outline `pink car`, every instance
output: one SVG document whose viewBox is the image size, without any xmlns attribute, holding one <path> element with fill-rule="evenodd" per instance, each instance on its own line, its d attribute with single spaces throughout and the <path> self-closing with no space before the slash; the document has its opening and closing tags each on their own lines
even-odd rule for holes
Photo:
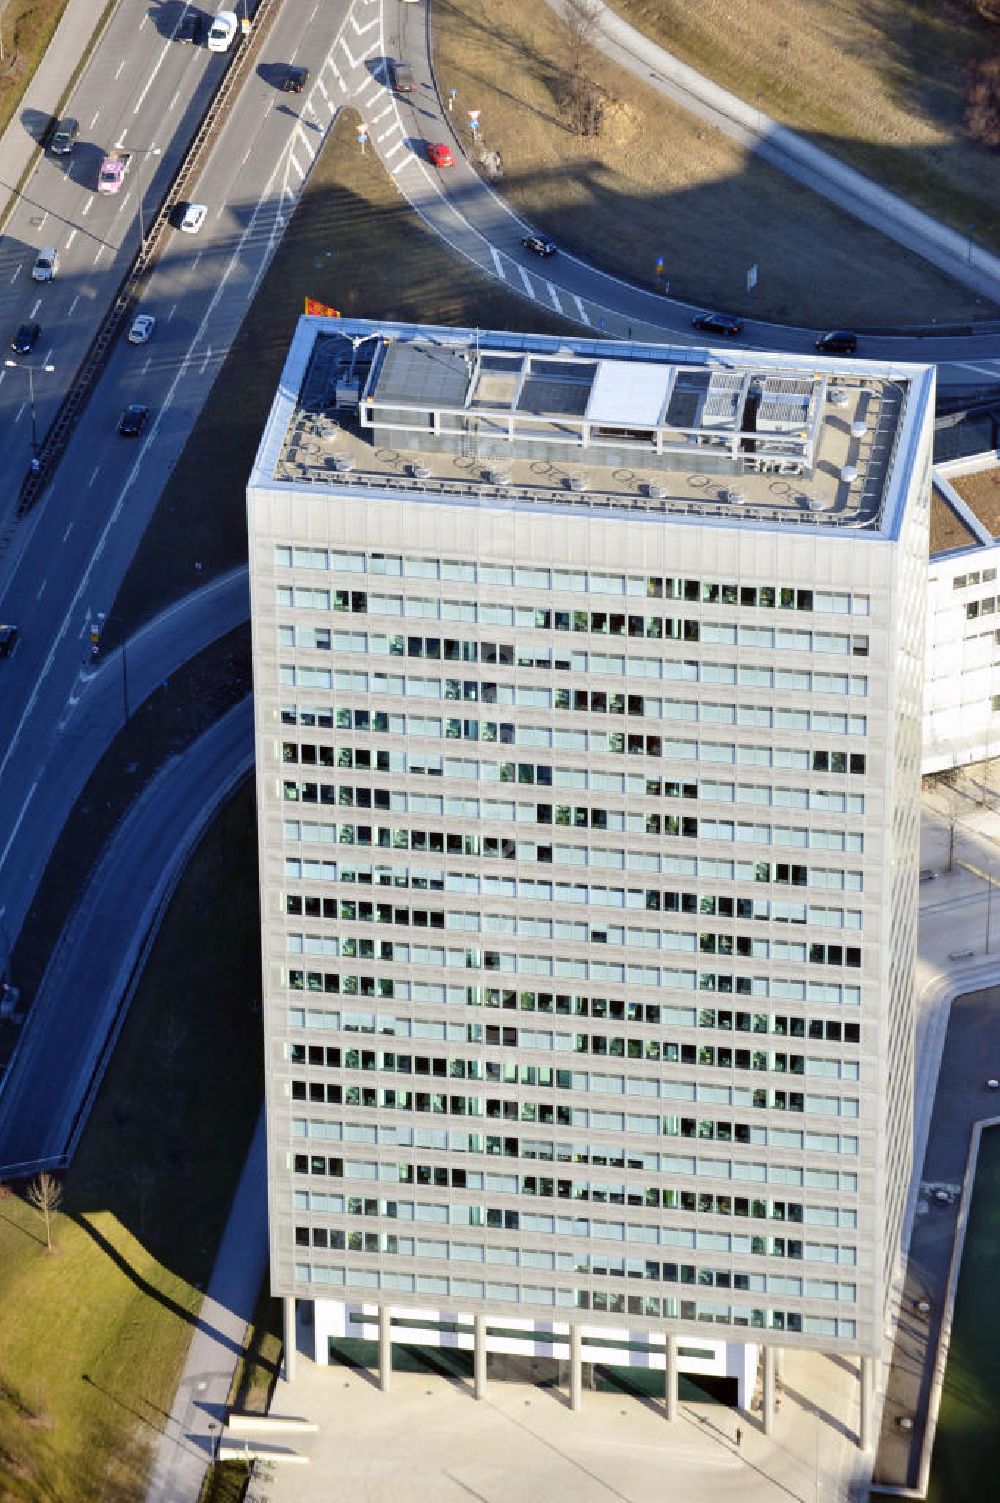
<svg viewBox="0 0 1000 1503">
<path fill-rule="evenodd" d="M 130 159 L 130 154 L 117 151 L 113 151 L 107 154 L 101 167 L 98 182 L 98 191 L 107 194 L 116 194 L 120 191 Z"/>
</svg>

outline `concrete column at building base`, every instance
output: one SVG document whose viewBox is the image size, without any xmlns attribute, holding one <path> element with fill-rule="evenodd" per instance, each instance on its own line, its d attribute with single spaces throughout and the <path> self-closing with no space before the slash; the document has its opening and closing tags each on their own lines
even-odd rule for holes
<svg viewBox="0 0 1000 1503">
<path fill-rule="evenodd" d="M 486 1322 L 484 1316 L 478 1313 L 474 1318 L 474 1396 L 477 1401 L 484 1398 L 486 1393 L 487 1373 Z"/>
<path fill-rule="evenodd" d="M 382 1392 L 389 1392 L 391 1384 L 392 1353 L 391 1334 L 391 1320 L 389 1306 L 380 1306 L 378 1312 L 378 1348 L 379 1370 L 379 1387 Z"/>
<path fill-rule="evenodd" d="M 762 1417 L 764 1434 L 769 1436 L 774 1433 L 776 1402 L 776 1352 L 774 1347 L 768 1345 L 763 1348 L 763 1376 Z"/>
<path fill-rule="evenodd" d="M 285 1381 L 291 1383 L 295 1380 L 296 1356 L 296 1300 L 294 1296 L 283 1296 L 283 1376 Z"/>
<path fill-rule="evenodd" d="M 677 1420 L 679 1403 L 678 1342 L 676 1335 L 668 1334 L 666 1340 L 665 1374 L 664 1381 L 665 1416 L 668 1421 Z"/>
<path fill-rule="evenodd" d="M 582 1335 L 580 1327 L 575 1324 L 570 1327 L 570 1409 L 576 1413 L 582 1409 Z"/>
<path fill-rule="evenodd" d="M 860 1404 L 859 1447 L 863 1452 L 872 1449 L 874 1441 L 873 1430 L 874 1399 L 877 1368 L 874 1356 L 862 1356 L 860 1376 Z"/>
</svg>

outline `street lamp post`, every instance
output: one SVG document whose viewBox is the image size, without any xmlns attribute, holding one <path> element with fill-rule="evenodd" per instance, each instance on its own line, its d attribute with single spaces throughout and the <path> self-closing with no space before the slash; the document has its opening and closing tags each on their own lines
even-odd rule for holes
<svg viewBox="0 0 1000 1503">
<path fill-rule="evenodd" d="M 27 370 L 29 382 L 29 401 L 31 428 L 31 444 L 33 468 L 39 457 L 38 453 L 37 426 L 33 382 L 34 367 L 30 364 L 6 358 L 4 363 L 6 367 Z M 46 364 L 38 368 L 47 373 L 53 373 L 55 368 L 53 364 Z"/>
</svg>

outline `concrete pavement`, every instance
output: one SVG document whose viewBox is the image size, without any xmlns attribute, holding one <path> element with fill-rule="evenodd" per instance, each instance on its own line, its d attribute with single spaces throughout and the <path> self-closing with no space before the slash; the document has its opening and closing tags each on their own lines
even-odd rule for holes
<svg viewBox="0 0 1000 1503">
<path fill-rule="evenodd" d="M 169 1418 L 157 1446 L 146 1496 L 147 1503 L 196 1503 L 226 1410 L 228 1396 L 246 1327 L 252 1315 L 267 1263 L 265 1116 L 258 1119 Z"/>
</svg>

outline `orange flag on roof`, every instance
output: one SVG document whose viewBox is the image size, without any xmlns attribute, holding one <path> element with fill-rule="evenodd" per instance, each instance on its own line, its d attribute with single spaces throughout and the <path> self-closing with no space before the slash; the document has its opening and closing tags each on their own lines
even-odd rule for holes
<svg viewBox="0 0 1000 1503">
<path fill-rule="evenodd" d="M 340 311 L 314 299 L 306 296 L 304 311 L 306 315 L 336 318 L 341 317 Z"/>
</svg>

